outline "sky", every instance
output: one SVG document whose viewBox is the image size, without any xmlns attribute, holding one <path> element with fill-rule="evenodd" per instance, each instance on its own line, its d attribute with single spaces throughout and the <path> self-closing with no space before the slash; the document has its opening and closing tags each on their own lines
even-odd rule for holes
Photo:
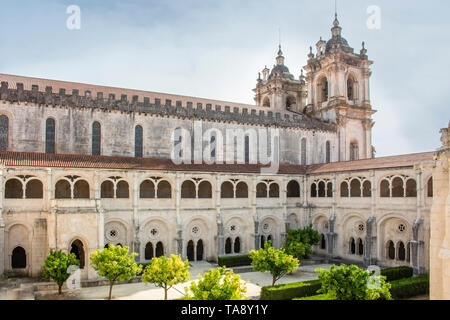
<svg viewBox="0 0 450 320">
<path fill-rule="evenodd" d="M 253 104 L 253 92 L 258 74 L 265 66 L 273 67 L 280 37 L 286 65 L 297 78 L 306 62 L 309 50 L 321 37 L 326 40 L 330 39 L 335 7 L 334 0 L 157 0 L 107 0 L 53 0 L 39 1 L 31 0 L 11 1 L 1 0 L 0 19 L 1 35 L 0 46 L 0 73 L 12 74 L 161 92 Z M 450 36 L 450 1 L 422 0 L 338 0 L 337 9 L 343 36 L 358 53 L 361 48 L 361 42 L 365 41 L 369 59 L 373 61 L 371 83 L 371 103 L 378 112 L 374 115 L 373 142 L 378 156 L 384 156 L 429 151 L 433 151 L 440 147 L 440 128 L 447 127 L 450 117 Z M 80 30 L 69 30 L 67 20 L 71 15 L 66 12 L 69 5 L 77 5 L 81 11 Z M 373 4 L 380 9 L 380 29 L 369 28 L 366 21 L 374 14 L 366 11 Z"/>
</svg>

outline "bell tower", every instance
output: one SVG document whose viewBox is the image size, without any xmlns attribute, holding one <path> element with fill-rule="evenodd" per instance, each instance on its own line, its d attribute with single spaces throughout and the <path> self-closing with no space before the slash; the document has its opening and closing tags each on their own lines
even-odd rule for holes
<svg viewBox="0 0 450 320">
<path fill-rule="evenodd" d="M 304 68 L 307 72 L 306 77 L 308 89 L 308 99 L 306 109 L 307 114 L 325 121 L 332 122 L 338 124 L 339 146 L 339 161 L 364 159 L 373 157 L 373 152 L 371 132 L 373 124 L 372 116 L 376 111 L 372 109 L 370 101 L 369 79 L 371 75 L 370 66 L 373 62 L 368 59 L 364 41 L 359 54 L 354 53 L 354 49 L 350 47 L 346 39 L 342 37 L 342 30 L 336 14 L 331 31 L 332 35 L 331 39 L 326 42 L 321 39 L 316 44 L 316 52 L 315 56 L 311 46 L 307 64 Z"/>
<path fill-rule="evenodd" d="M 253 91 L 255 92 L 255 101 L 257 106 L 268 108 L 271 111 L 289 111 L 298 113 L 302 113 L 306 105 L 307 91 L 305 79 L 302 70 L 298 80 L 290 73 L 288 68 L 284 63 L 285 59 L 280 44 L 276 59 L 276 62 L 271 71 L 266 67 L 262 70 L 262 79 L 261 77 L 261 73 L 259 73 L 256 87 Z"/>
</svg>

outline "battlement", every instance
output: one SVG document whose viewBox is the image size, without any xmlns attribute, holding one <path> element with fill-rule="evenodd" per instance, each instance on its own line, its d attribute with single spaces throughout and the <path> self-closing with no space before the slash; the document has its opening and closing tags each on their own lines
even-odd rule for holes
<svg viewBox="0 0 450 320">
<path fill-rule="evenodd" d="M 56 93 L 52 86 L 46 86 L 44 90 L 37 85 L 31 85 L 31 90 L 24 89 L 23 83 L 16 82 L 15 88 L 10 88 L 7 81 L 2 81 L 0 89 L 0 100 L 15 103 L 31 103 L 42 105 L 78 108 L 92 108 L 107 111 L 115 110 L 128 113 L 140 113 L 159 116 L 168 116 L 182 118 L 188 118 L 222 122 L 235 122 L 247 124 L 268 126 L 302 128 L 311 130 L 334 131 L 335 125 L 299 114 L 274 112 L 245 108 L 233 107 L 227 106 L 197 103 L 195 107 L 193 102 L 187 101 L 184 106 L 181 100 L 172 101 L 171 99 L 166 99 L 162 102 L 160 98 L 155 98 L 154 103 L 150 103 L 150 98 L 144 96 L 141 102 L 137 94 L 130 97 L 126 94 L 122 94 L 118 97 L 111 93 L 105 96 L 103 92 L 97 91 L 94 97 L 89 89 L 80 93 L 80 89 L 72 89 L 71 94 L 61 87 Z"/>
</svg>

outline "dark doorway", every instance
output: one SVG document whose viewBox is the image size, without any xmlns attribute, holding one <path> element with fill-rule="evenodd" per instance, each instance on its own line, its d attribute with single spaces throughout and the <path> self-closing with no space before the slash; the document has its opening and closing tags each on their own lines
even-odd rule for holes
<svg viewBox="0 0 450 320">
<path fill-rule="evenodd" d="M 145 259 L 148 260 L 152 259 L 154 254 L 153 251 L 153 244 L 150 242 L 149 241 L 146 245 L 145 250 Z"/>
<path fill-rule="evenodd" d="M 200 238 L 200 240 L 198 240 L 197 245 L 197 252 L 196 257 L 197 259 L 195 260 L 199 261 L 202 261 L 203 259 L 203 252 L 204 248 L 203 246 L 203 242 Z"/>
<path fill-rule="evenodd" d="M 225 244 L 225 254 L 230 254 L 232 253 L 232 249 L 231 238 L 227 238 Z"/>
<path fill-rule="evenodd" d="M 187 248 L 187 257 L 189 261 L 194 261 L 194 244 L 192 240 L 191 239 L 188 243 Z"/>
<path fill-rule="evenodd" d="M 12 268 L 15 269 L 22 269 L 26 268 L 26 254 L 25 250 L 21 247 L 19 246 L 14 249 L 12 253 Z"/>
<path fill-rule="evenodd" d="M 164 255 L 164 249 L 163 244 L 162 242 L 158 242 L 156 246 L 156 251 L 155 255 L 156 257 L 160 257 Z"/>
<path fill-rule="evenodd" d="M 77 259 L 79 260 L 80 264 L 80 268 L 83 269 L 85 265 L 85 255 L 83 243 L 80 240 L 76 240 L 72 243 L 70 253 L 74 253 Z"/>
<path fill-rule="evenodd" d="M 240 253 L 241 249 L 240 239 L 238 236 L 235 240 L 234 245 L 234 253 Z"/>
<path fill-rule="evenodd" d="M 260 239 L 260 247 L 263 248 L 264 248 L 266 240 L 265 241 L 265 236 L 262 235 Z"/>
</svg>

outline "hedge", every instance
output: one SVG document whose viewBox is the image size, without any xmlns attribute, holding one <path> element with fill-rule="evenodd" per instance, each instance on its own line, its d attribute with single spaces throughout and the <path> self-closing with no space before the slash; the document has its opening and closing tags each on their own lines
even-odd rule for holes
<svg viewBox="0 0 450 320">
<path fill-rule="evenodd" d="M 331 299 L 327 294 L 321 294 L 319 295 L 310 296 L 306 297 L 298 298 L 294 298 L 293 300 L 325 300 L 333 300 L 335 299 Z"/>
<path fill-rule="evenodd" d="M 391 283 L 391 294 L 393 299 L 399 299 L 412 297 L 422 295 L 429 294 L 429 275 L 420 276 L 393 281 Z"/>
<path fill-rule="evenodd" d="M 390 282 L 393 281 L 402 279 L 407 278 L 411 278 L 413 275 L 413 268 L 406 266 L 399 266 L 401 267 L 396 267 L 384 269 L 380 272 L 382 276 L 386 276 L 386 281 Z"/>
<path fill-rule="evenodd" d="M 266 286 L 262 288 L 261 293 L 261 300 L 292 300 L 290 299 L 316 295 L 318 290 L 321 288 L 321 282 L 318 280 L 309 280 L 311 281 L 298 282 L 294 283 L 284 284 L 273 286 Z"/>
<path fill-rule="evenodd" d="M 251 265 L 252 260 L 251 259 L 249 255 L 235 255 L 233 256 L 219 256 L 218 259 L 218 264 L 219 266 L 232 267 L 247 266 Z"/>
</svg>

